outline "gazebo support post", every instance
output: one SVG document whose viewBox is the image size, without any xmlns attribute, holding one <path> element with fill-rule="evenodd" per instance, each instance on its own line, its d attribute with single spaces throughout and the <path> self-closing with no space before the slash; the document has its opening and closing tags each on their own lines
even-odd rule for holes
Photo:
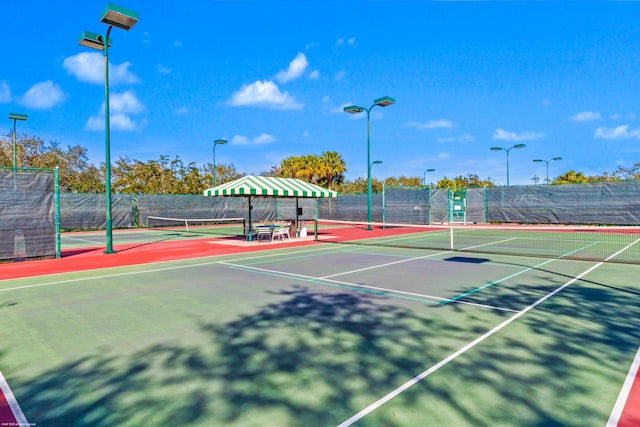
<svg viewBox="0 0 640 427">
<path fill-rule="evenodd" d="M 252 223 L 252 209 L 251 198 L 249 195 L 248 197 L 248 241 L 252 241 L 253 230 Z"/>
</svg>

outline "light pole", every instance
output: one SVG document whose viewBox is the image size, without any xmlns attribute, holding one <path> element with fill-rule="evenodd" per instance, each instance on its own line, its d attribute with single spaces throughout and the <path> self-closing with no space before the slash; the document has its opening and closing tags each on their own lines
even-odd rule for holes
<svg viewBox="0 0 640 427">
<path fill-rule="evenodd" d="M 114 26 L 121 29 L 128 30 L 132 28 L 138 21 L 138 13 L 112 4 L 108 4 L 101 14 L 101 22 L 109 25 L 106 36 L 102 36 L 88 31 L 83 32 L 79 39 L 79 44 L 88 47 L 102 51 L 104 55 L 105 97 L 105 184 L 106 206 L 106 247 L 104 253 L 109 254 L 116 253 L 113 249 L 112 232 L 111 203 L 111 175 L 110 152 L 109 89 L 108 56 L 108 49 L 112 42 L 109 37 L 111 30 Z"/>
<path fill-rule="evenodd" d="M 371 231 L 371 195 L 372 191 L 371 176 L 370 144 L 370 111 L 376 106 L 385 107 L 395 103 L 395 99 L 387 96 L 385 96 L 374 100 L 373 104 L 368 109 L 357 105 L 353 105 L 342 108 L 346 113 L 354 114 L 366 111 L 367 115 L 367 163 L 368 167 L 367 176 L 367 218 L 368 224 L 367 229 Z"/>
<path fill-rule="evenodd" d="M 498 147 L 491 147 L 490 149 L 493 151 L 499 151 L 503 150 L 506 151 L 507 155 L 507 167 L 506 171 L 507 175 L 506 174 L 507 180 L 507 188 L 509 185 L 509 151 L 514 148 L 518 149 L 525 148 L 527 144 L 517 144 L 508 148 Z"/>
<path fill-rule="evenodd" d="M 213 169 L 212 173 L 213 177 L 213 187 L 217 186 L 216 185 L 216 175 L 217 173 L 216 168 L 216 164 L 215 151 L 216 145 L 220 145 L 227 144 L 228 141 L 224 139 L 218 139 L 214 141 L 213 150 Z"/>
<path fill-rule="evenodd" d="M 383 188 L 382 197 L 382 222 L 384 223 L 386 219 L 385 206 L 385 184 L 383 180 L 382 184 Z M 369 165 L 369 170 L 370 172 L 373 165 L 379 164 L 382 164 L 383 162 L 379 160 L 374 160 L 376 161 L 372 161 Z M 370 228 L 370 224 L 369 222 L 369 226 Z"/>
<path fill-rule="evenodd" d="M 13 149 L 13 169 L 15 174 L 17 167 L 17 144 L 16 123 L 18 120 L 22 121 L 26 121 L 28 117 L 26 114 L 17 113 L 11 112 L 9 115 L 9 119 L 14 121 L 13 138 L 12 137 Z"/>
<path fill-rule="evenodd" d="M 435 172 L 436 169 L 432 168 L 428 168 L 430 169 L 426 169 L 423 175 L 423 186 L 426 186 L 426 174 L 429 172 Z"/>
<path fill-rule="evenodd" d="M 546 164 L 546 181 L 545 181 L 548 186 L 549 182 L 549 163 L 552 161 L 557 161 L 562 160 L 562 157 L 555 157 L 553 158 L 548 160 L 538 159 L 534 159 L 533 162 L 539 162 L 537 163 L 545 162 Z"/>
</svg>

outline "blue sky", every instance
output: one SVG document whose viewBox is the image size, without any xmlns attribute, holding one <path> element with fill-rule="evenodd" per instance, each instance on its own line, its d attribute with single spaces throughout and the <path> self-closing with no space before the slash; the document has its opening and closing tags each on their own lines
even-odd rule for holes
<svg viewBox="0 0 640 427">
<path fill-rule="evenodd" d="M 531 161 L 562 156 L 564 160 L 548 164 L 551 178 L 572 168 L 592 176 L 640 163 L 640 78 L 640 2 L 542 2 L 308 1 L 121 0 L 115 3 L 138 12 L 140 20 L 129 32 L 113 28 L 110 52 L 111 160 L 121 156 L 144 161 L 157 160 L 162 154 L 203 165 L 212 161 L 213 140 L 224 137 L 230 144 L 216 147 L 216 162 L 233 164 L 240 172 L 259 174 L 289 156 L 337 151 L 346 159 L 348 180 L 366 175 L 366 114 L 348 115 L 341 110 L 350 103 L 369 107 L 377 97 L 392 96 L 397 104 L 371 109 L 371 159 L 384 161 L 372 168 L 374 177 L 423 176 L 425 169 L 436 168 L 427 181 L 473 173 L 502 185 L 506 183 L 506 153 L 490 151 L 491 146 L 509 147 L 523 142 L 528 147 L 509 152 L 510 184 L 531 184 L 533 175 L 545 178 L 545 164 Z M 107 2 L 67 0 L 24 0 L 5 5 L 0 33 L 3 50 L 0 71 L 0 109 L 28 114 L 28 121 L 18 123 L 18 131 L 58 142 L 63 147 L 81 145 L 88 149 L 90 160 L 96 164 L 104 160 L 103 54 L 77 44 L 80 33 L 86 30 L 105 35 L 107 27 L 98 20 Z M 14 124 L 6 119 L 6 135 Z"/>
</svg>

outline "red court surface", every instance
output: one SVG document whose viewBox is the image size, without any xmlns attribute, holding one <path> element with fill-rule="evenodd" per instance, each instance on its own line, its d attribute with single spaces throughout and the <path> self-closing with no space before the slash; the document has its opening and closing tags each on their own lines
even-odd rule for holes
<svg viewBox="0 0 640 427">
<path fill-rule="evenodd" d="M 272 242 L 262 241 L 247 242 L 232 238 L 209 238 L 171 241 L 166 242 L 137 243 L 122 245 L 114 244 L 115 254 L 104 254 L 104 246 L 62 250 L 61 259 L 51 259 L 15 262 L 0 264 L 0 280 L 44 275 L 142 264 L 239 253 L 317 244 L 312 236 Z M 336 228 L 319 234 L 321 241 L 338 241 L 362 238 L 362 230 L 347 228 Z M 409 233 L 410 229 L 376 229 L 365 232 L 367 238 Z"/>
<path fill-rule="evenodd" d="M 143 264 L 150 263 L 229 254 L 295 246 L 314 244 L 310 240 L 300 241 L 293 239 L 284 243 L 256 242 L 252 245 L 239 246 L 231 244 L 215 243 L 210 239 L 185 240 L 169 242 L 140 243 L 124 245 L 114 245 L 115 254 L 104 254 L 104 247 L 98 247 L 63 250 L 60 259 L 50 259 L 0 264 L 0 280 L 79 271 Z"/>
<path fill-rule="evenodd" d="M 636 427 L 640 426 L 640 370 L 638 370 L 636 374 L 635 378 L 622 413 L 618 422 L 617 427 Z"/>
</svg>

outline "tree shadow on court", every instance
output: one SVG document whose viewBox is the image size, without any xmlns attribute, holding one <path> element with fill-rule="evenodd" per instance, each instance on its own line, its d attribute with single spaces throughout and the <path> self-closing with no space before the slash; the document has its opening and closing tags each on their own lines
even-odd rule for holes
<svg viewBox="0 0 640 427">
<path fill-rule="evenodd" d="M 207 344 L 191 345 L 157 344 L 123 358 L 107 352 L 79 358 L 42 374 L 17 389 L 21 404 L 30 422 L 45 426 L 178 425 L 258 425 L 315 426 L 334 425 L 353 415 L 365 403 L 387 393 L 438 360 L 440 352 L 430 352 L 434 338 L 446 328 L 451 335 L 460 334 L 459 342 L 468 341 L 468 332 L 464 326 L 452 326 L 442 319 L 421 317 L 409 310 L 386 303 L 389 298 L 378 295 L 343 292 L 332 293 L 314 292 L 301 285 L 270 295 L 277 300 L 233 321 L 219 324 L 207 323 L 199 325 L 199 333 L 205 335 Z M 373 425 L 392 425 L 395 415 L 388 410 L 372 415 Z"/>
<path fill-rule="evenodd" d="M 466 306 L 406 306 L 384 295 L 343 291 L 317 292 L 302 286 L 294 286 L 271 295 L 271 301 L 229 322 L 199 323 L 196 333 L 202 338 L 193 344 L 164 342 L 121 357 L 106 349 L 46 371 L 38 377 L 22 382 L 16 391 L 28 421 L 45 426 L 201 425 L 206 426 L 331 426 L 341 422 L 440 361 L 509 317 Z M 629 304 L 628 296 L 606 288 L 572 286 L 514 323 L 513 328 L 494 335 L 445 366 L 358 422 L 357 426 L 383 426 L 424 425 L 488 426 L 501 425 L 534 426 L 574 425 L 579 412 L 582 425 L 602 425 L 602 405 L 590 400 L 600 395 L 596 388 L 611 380 L 610 374 L 629 361 L 628 354 L 640 340 L 640 334 L 629 319 L 640 319 L 640 306 Z M 530 304 L 532 294 L 513 292 L 493 300 L 497 304 Z M 551 284 L 538 290 L 547 294 L 558 286 Z"/>
<path fill-rule="evenodd" d="M 459 358 L 452 376 L 466 386 L 468 398 L 450 401 L 457 413 L 463 414 L 469 425 L 488 426 L 493 424 L 480 407 L 470 402 L 493 402 L 492 411 L 499 415 L 494 417 L 493 423 L 518 426 L 598 426 L 606 424 L 640 341 L 640 305 L 634 303 L 639 292 L 628 287 L 581 279 L 560 291 L 478 346 L 470 357 Z M 521 310 L 555 291 L 574 277 L 539 269 L 541 274 L 537 282 L 543 284 L 532 288 L 531 283 L 514 283 L 506 288 L 497 287 L 485 293 L 476 293 L 466 301 Z M 451 389 L 451 384 L 431 382 L 431 386 L 444 392 Z M 499 392 L 500 400 L 490 397 Z M 462 305 L 455 310 L 465 310 Z M 473 398 L 483 394 L 483 399 Z M 507 319 L 514 314 L 505 314 Z"/>
</svg>

